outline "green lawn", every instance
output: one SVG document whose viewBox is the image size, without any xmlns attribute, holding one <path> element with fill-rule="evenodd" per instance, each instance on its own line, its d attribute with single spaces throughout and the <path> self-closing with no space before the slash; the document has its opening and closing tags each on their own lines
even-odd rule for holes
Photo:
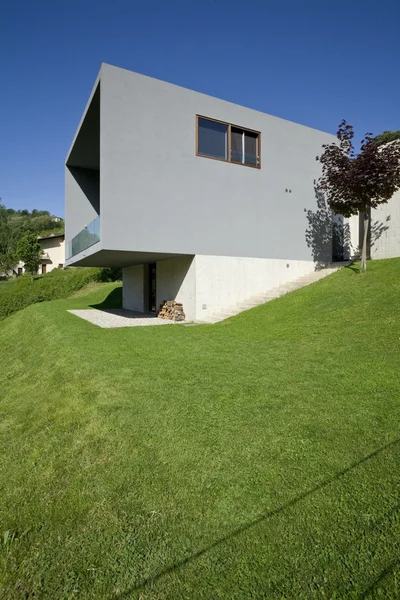
<svg viewBox="0 0 400 600">
<path fill-rule="evenodd" d="M 1 371 L 0 406 L 0 527 L 1 538 L 0 597 L 4 599 L 129 599 L 152 600 L 400 598 L 400 259 L 369 263 L 366 275 L 347 268 L 311 286 L 214 326 L 175 326 L 102 330 L 68 313 L 66 309 L 119 301 L 118 284 L 101 284 L 73 298 L 33 305 L 0 322 Z"/>
</svg>

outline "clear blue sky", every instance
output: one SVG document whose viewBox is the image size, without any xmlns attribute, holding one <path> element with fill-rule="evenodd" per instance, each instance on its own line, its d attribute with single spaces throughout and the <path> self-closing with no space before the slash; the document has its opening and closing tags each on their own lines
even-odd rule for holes
<svg viewBox="0 0 400 600">
<path fill-rule="evenodd" d="M 38 0 L 2 0 L 0 12 L 0 196 L 7 207 L 47 209 L 62 216 L 64 212 L 64 159 L 101 63 L 107 62 L 335 134 L 338 122 L 344 117 L 354 125 L 358 134 L 368 131 L 379 133 L 386 129 L 400 129 L 400 34 L 400 2 L 396 0 L 251 0 L 203 0 L 199 2 L 188 0 Z"/>
</svg>

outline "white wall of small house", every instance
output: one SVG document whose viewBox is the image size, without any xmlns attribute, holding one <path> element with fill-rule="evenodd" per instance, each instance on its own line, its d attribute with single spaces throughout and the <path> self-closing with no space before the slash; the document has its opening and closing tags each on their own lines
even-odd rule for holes
<svg viewBox="0 0 400 600">
<path fill-rule="evenodd" d="M 5 272 L 0 271 L 0 277 L 4 277 L 7 276 L 8 278 L 15 277 L 16 277 L 18 273 L 18 269 L 22 269 L 21 274 L 25 272 L 24 263 L 20 261 L 14 266 L 14 267 L 5 273 Z"/>
<path fill-rule="evenodd" d="M 41 248 L 49 258 L 42 257 L 39 266 L 38 271 L 39 275 L 43 273 L 43 265 L 46 265 L 46 273 L 51 272 L 54 268 L 58 268 L 60 265 L 64 266 L 65 260 L 65 239 L 59 236 L 54 236 L 54 238 L 47 238 L 39 240 Z M 25 269 L 24 262 L 20 261 L 8 273 L 8 277 L 16 276 L 18 269 L 22 269 L 22 273 L 25 273 Z"/>
<path fill-rule="evenodd" d="M 17 265 L 14 268 L 14 272 L 15 270 L 18 275 L 19 270 L 21 270 L 21 274 L 25 273 L 25 267 L 23 262 L 21 261 L 19 261 Z"/>
<path fill-rule="evenodd" d="M 39 269 L 39 273 L 43 273 L 43 265 L 46 265 L 46 273 L 51 272 L 54 268 L 58 268 L 60 264 L 64 266 L 65 260 L 65 242 L 63 238 L 54 236 L 54 238 L 47 238 L 39 240 L 40 242 L 41 248 L 50 258 L 46 258 L 42 257 Z"/>
</svg>

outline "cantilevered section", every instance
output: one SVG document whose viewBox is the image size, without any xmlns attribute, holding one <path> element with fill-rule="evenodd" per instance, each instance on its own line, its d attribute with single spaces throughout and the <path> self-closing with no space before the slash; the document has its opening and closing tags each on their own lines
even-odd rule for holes
<svg viewBox="0 0 400 600">
<path fill-rule="evenodd" d="M 67 266 L 72 264 L 75 266 L 112 267 L 116 267 L 123 268 L 129 266 L 141 265 L 153 263 L 177 257 L 182 255 L 162 253 L 118 251 L 100 249 L 97 245 L 81 252 L 73 258 L 73 263 L 69 262 Z"/>
<path fill-rule="evenodd" d="M 100 81 L 97 81 L 67 158 L 65 170 L 66 184 L 66 256 L 67 264 L 71 264 L 76 256 L 100 241 Z"/>
<path fill-rule="evenodd" d="M 313 260 L 313 255 L 305 235 L 308 211 L 317 209 L 313 181 L 319 177 L 320 167 L 315 159 L 323 144 L 331 142 L 334 136 L 168 83 L 109 65 L 103 64 L 66 162 L 66 240 L 69 252 L 68 265 L 81 261 L 81 251 L 120 251 L 172 255 L 206 255 L 280 259 Z"/>
</svg>

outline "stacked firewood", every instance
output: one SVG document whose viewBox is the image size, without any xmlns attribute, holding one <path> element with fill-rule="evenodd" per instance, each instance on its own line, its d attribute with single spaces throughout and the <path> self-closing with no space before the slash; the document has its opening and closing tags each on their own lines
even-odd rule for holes
<svg viewBox="0 0 400 600">
<path fill-rule="evenodd" d="M 183 305 L 175 301 L 166 301 L 164 300 L 161 304 L 157 316 L 160 318 L 176 321 L 185 321 L 185 314 L 183 310 Z"/>
</svg>

